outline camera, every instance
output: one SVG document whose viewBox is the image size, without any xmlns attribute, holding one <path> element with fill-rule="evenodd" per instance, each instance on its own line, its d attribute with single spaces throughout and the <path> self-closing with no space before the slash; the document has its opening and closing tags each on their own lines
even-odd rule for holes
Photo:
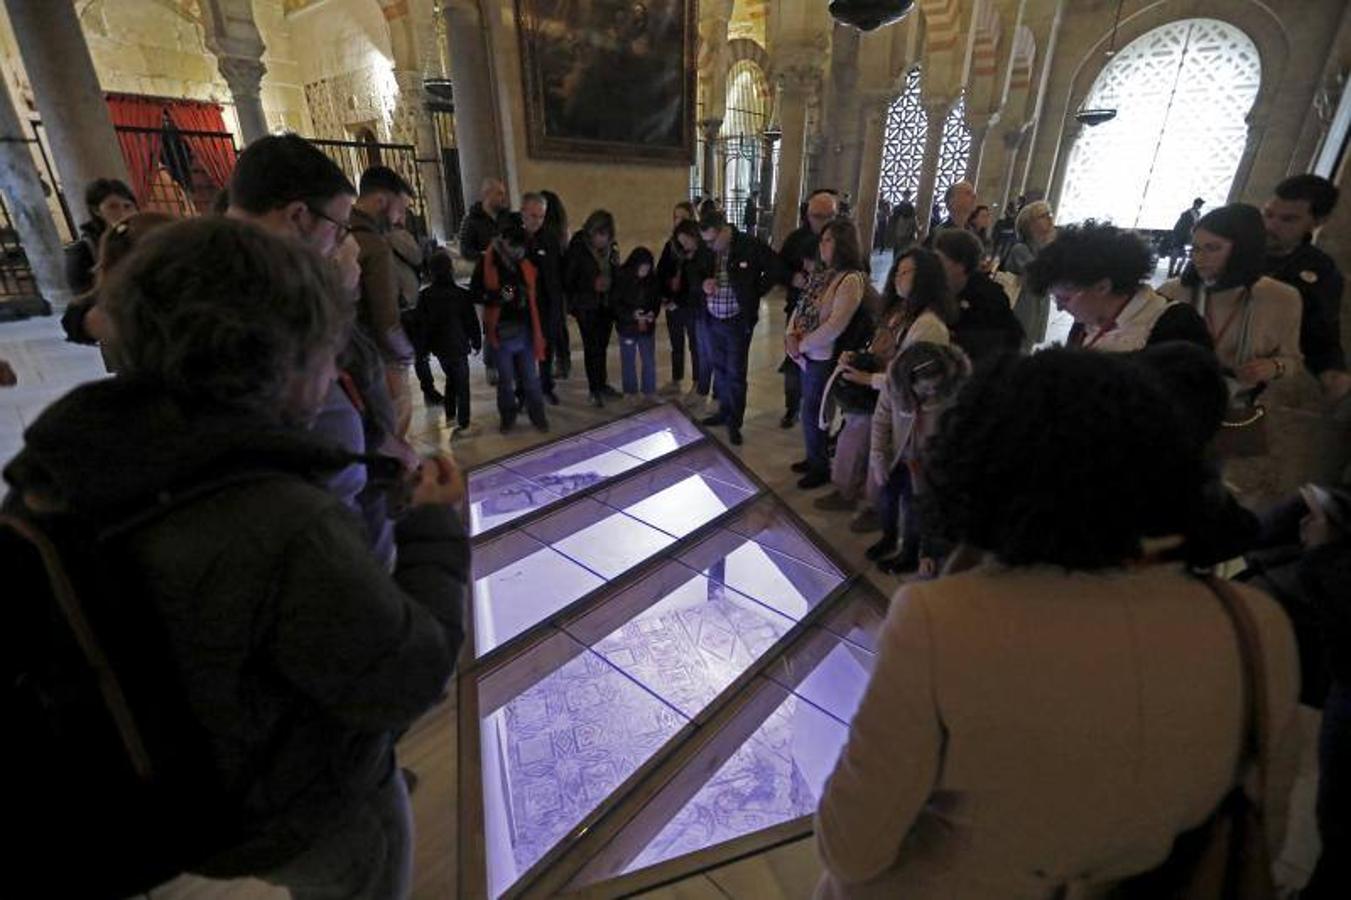
<svg viewBox="0 0 1351 900">
<path fill-rule="evenodd" d="M 829 11 L 833 18 L 845 24 L 866 32 L 897 21 L 909 13 L 914 4 L 914 0 L 830 0 Z"/>
</svg>

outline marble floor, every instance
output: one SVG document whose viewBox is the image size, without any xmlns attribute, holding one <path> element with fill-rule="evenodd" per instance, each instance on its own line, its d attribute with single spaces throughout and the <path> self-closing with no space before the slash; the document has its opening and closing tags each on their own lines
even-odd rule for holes
<svg viewBox="0 0 1351 900">
<path fill-rule="evenodd" d="M 783 411 L 782 376 L 776 371 L 782 356 L 783 306 L 780 292 L 766 297 L 751 348 L 745 446 L 729 448 L 827 540 L 856 571 L 865 573 L 884 594 L 891 595 L 901 583 L 868 564 L 862 551 L 874 537 L 854 534 L 844 527 L 847 514 L 817 511 L 810 502 L 825 491 L 802 492 L 788 466 L 802 456 L 801 432 L 778 427 Z M 400 762 L 420 775 L 413 801 L 416 832 L 414 898 L 440 900 L 455 897 L 456 853 L 455 690 L 447 701 L 427 713 L 400 741 Z M 547 408 L 552 431 L 542 435 L 524 421 L 510 434 L 498 434 L 494 390 L 486 385 L 480 360 L 472 360 L 474 435 L 452 438 L 441 411 L 426 409 L 416 389 L 412 439 L 419 451 L 449 450 L 463 467 L 475 466 L 559 437 L 607 422 L 638 406 L 637 401 L 618 400 L 599 410 L 587 405 L 580 340 L 573 328 L 574 376 L 558 383 L 559 406 Z M 0 357 L 13 363 L 20 380 L 17 388 L 0 389 L 0 462 L 7 461 L 21 446 L 23 429 L 46 405 L 74 385 L 104 374 L 98 350 L 65 343 L 56 316 L 0 324 Z M 770 900 L 810 897 L 819 869 L 810 841 L 799 841 L 658 890 L 647 896 L 676 900 Z M 1296 813 L 1291 841 L 1281 862 L 1283 879 L 1292 885 L 1304 881 L 1318 850 L 1312 822 L 1312 800 L 1316 774 L 1309 740 L 1296 793 Z M 281 900 L 287 893 L 250 879 L 224 883 L 185 876 L 151 893 L 155 900 Z M 663 328 L 658 335 L 659 385 L 670 379 L 669 350 Z M 619 387 L 618 345 L 613 341 L 609 362 L 610 382 Z M 1309 738 L 1316 732 L 1317 717 L 1309 716 L 1303 728 Z M 718 439 L 725 441 L 725 430 L 715 429 Z M 885 259 L 874 266 L 885 274 Z"/>
</svg>

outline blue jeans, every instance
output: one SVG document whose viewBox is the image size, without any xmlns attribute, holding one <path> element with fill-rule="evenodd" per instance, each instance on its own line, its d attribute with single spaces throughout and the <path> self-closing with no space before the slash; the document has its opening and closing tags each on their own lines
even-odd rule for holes
<svg viewBox="0 0 1351 900">
<path fill-rule="evenodd" d="M 708 396 L 711 390 L 715 366 L 710 338 L 711 317 L 703 309 L 692 312 L 692 348 L 697 346 L 697 352 L 692 352 L 694 368 L 694 385 L 696 393 L 702 396 Z"/>
<path fill-rule="evenodd" d="M 719 415 L 728 426 L 740 429 L 743 422 L 747 392 L 747 371 L 751 328 L 740 315 L 729 319 L 720 319 L 709 315 L 706 320 L 707 343 L 714 370 L 719 403 Z"/>
<path fill-rule="evenodd" d="M 655 349 L 655 334 L 651 331 L 620 335 L 620 346 L 622 389 L 625 394 L 637 393 L 639 382 L 636 357 L 641 356 L 642 371 L 641 375 L 642 393 L 646 395 L 654 394 L 656 390 Z"/>
<path fill-rule="evenodd" d="M 497 402 L 499 412 L 503 424 L 509 426 L 514 423 L 517 414 L 516 377 L 521 376 L 526 409 L 532 422 L 540 426 L 547 426 L 539 377 L 531 335 L 526 331 L 500 339 L 496 352 L 498 373 Z"/>
<path fill-rule="evenodd" d="M 301 855 L 272 871 L 258 876 L 271 883 L 289 889 L 293 900 L 406 900 L 411 894 L 413 831 L 411 809 L 404 780 L 398 768 L 394 766 L 385 783 L 353 809 L 346 820 L 321 837 Z"/>
<path fill-rule="evenodd" d="M 828 449 L 828 435 L 818 424 L 825 386 L 834 368 L 830 360 L 813 360 L 807 359 L 805 368 L 801 370 L 801 406 L 800 415 L 807 460 L 811 472 L 827 472 L 829 468 Z"/>
</svg>

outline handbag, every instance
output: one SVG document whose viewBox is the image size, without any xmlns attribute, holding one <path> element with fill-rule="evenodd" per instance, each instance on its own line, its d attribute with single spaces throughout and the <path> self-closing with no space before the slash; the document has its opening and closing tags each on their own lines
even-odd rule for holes
<svg viewBox="0 0 1351 900">
<path fill-rule="evenodd" d="M 1261 806 L 1253 802 L 1243 788 L 1244 776 L 1251 765 L 1259 798 L 1265 797 L 1267 749 L 1269 745 L 1264 669 L 1257 629 L 1246 605 L 1232 585 L 1210 575 L 1204 581 L 1226 611 L 1236 633 L 1241 663 L 1245 722 L 1237 782 L 1202 826 L 1178 836 L 1167 859 L 1158 867 L 1120 882 L 1108 895 L 1112 900 L 1273 900 L 1277 896 Z"/>
<path fill-rule="evenodd" d="M 1226 378 L 1230 388 L 1230 403 L 1214 441 L 1215 454 L 1221 459 L 1249 458 L 1266 455 L 1269 449 L 1267 431 L 1266 408 L 1256 400 L 1266 385 L 1259 385 L 1254 389 L 1239 383 L 1227 372 Z M 1216 333 L 1211 326 L 1207 311 L 1208 298 L 1197 285 L 1193 290 L 1192 304 L 1205 321 L 1217 348 L 1238 313 L 1242 312 L 1235 366 L 1251 359 L 1252 294 L 1250 289 L 1245 289 L 1239 308 Z"/>
</svg>

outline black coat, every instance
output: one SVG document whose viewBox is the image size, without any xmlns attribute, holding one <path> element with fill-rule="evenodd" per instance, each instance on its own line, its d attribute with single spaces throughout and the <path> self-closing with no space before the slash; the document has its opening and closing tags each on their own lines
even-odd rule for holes
<svg viewBox="0 0 1351 900">
<path fill-rule="evenodd" d="M 1264 274 L 1296 287 L 1303 301 L 1300 336 L 1300 346 L 1306 367 L 1314 376 L 1329 370 L 1346 370 L 1346 360 L 1341 341 L 1340 319 L 1344 280 L 1334 261 L 1323 251 L 1307 241 L 1285 257 L 1268 257 Z"/>
<path fill-rule="evenodd" d="M 734 229 L 728 256 L 728 269 L 730 282 L 737 299 L 742 317 L 752 329 L 758 320 L 760 299 L 783 280 L 783 267 L 778 255 L 761 240 Z M 717 264 L 715 252 L 705 245 L 698 252 L 688 268 L 689 291 L 696 308 L 706 308 L 706 300 L 703 290 L 703 281 L 715 277 Z"/>
<path fill-rule="evenodd" d="M 416 319 L 422 341 L 427 351 L 439 357 L 463 357 L 482 348 L 482 335 L 472 293 L 452 282 L 448 284 L 433 284 L 423 288 L 419 293 L 416 310 Z"/>
<path fill-rule="evenodd" d="M 35 491 L 58 500 L 78 515 L 111 525 L 148 510 L 150 515 L 116 538 L 112 550 L 131 592 L 147 601 L 180 665 L 187 705 L 205 732 L 213 764 L 243 813 L 250 839 L 208 867 L 216 877 L 254 873 L 292 858 L 368 798 L 394 772 L 393 740 L 442 696 L 461 640 L 470 551 L 462 523 L 449 507 L 419 507 L 397 523 L 398 565 L 391 577 L 373 558 L 360 522 L 317 481 L 351 458 L 303 431 L 280 427 L 251 414 L 178 402 L 154 384 L 118 377 L 78 387 L 48 408 L 25 434 L 25 447 L 4 471 L 12 490 L 5 507 L 22 510 L 21 498 Z"/>
<path fill-rule="evenodd" d="M 526 247 L 527 257 L 534 265 L 537 273 L 536 299 L 541 317 L 562 316 L 566 311 L 566 293 L 563 286 L 563 251 L 556 236 L 549 228 L 543 227 L 528 239 Z"/>
<path fill-rule="evenodd" d="M 663 248 L 656 270 L 659 291 L 663 301 L 684 309 L 689 307 L 691 302 L 690 292 L 686 279 L 686 270 L 687 262 L 674 240 L 668 240 Z M 676 287 L 671 287 L 674 280 Z"/>
<path fill-rule="evenodd" d="M 486 212 L 481 202 L 476 202 L 472 206 L 462 222 L 459 237 L 461 257 L 471 262 L 477 262 L 490 245 L 499 230 L 495 218 Z"/>
<path fill-rule="evenodd" d="M 622 267 L 616 276 L 612 299 L 617 331 L 623 335 L 635 335 L 639 333 L 636 317 L 636 313 L 658 314 L 662 301 L 656 276 L 650 273 L 646 279 L 639 280 L 634 270 Z M 654 323 L 649 325 L 647 333 L 653 333 Z"/>
<path fill-rule="evenodd" d="M 779 252 L 781 271 L 781 279 L 787 289 L 785 308 L 785 313 L 790 315 L 800 299 L 801 291 L 792 286 L 791 282 L 794 275 L 804 271 L 804 265 L 807 261 L 817 259 L 819 247 L 819 236 L 814 233 L 809 226 L 804 225 L 792 232 L 785 240 Z"/>
<path fill-rule="evenodd" d="M 975 364 L 1002 352 L 1018 352 L 1024 339 L 1024 329 L 1013 313 L 1004 290 L 985 275 L 977 272 L 970 275 L 967 285 L 958 295 L 959 315 L 952 332 L 952 340 L 964 350 Z"/>
<path fill-rule="evenodd" d="M 568 300 L 568 309 L 574 313 L 581 313 L 608 310 L 611 306 L 610 290 L 601 292 L 595 290 L 595 282 L 600 273 L 600 266 L 590 247 L 590 238 L 585 232 L 580 230 L 573 235 L 566 252 L 563 269 L 563 284 Z M 620 268 L 618 249 L 612 245 L 610 252 L 611 288 Z"/>
</svg>

